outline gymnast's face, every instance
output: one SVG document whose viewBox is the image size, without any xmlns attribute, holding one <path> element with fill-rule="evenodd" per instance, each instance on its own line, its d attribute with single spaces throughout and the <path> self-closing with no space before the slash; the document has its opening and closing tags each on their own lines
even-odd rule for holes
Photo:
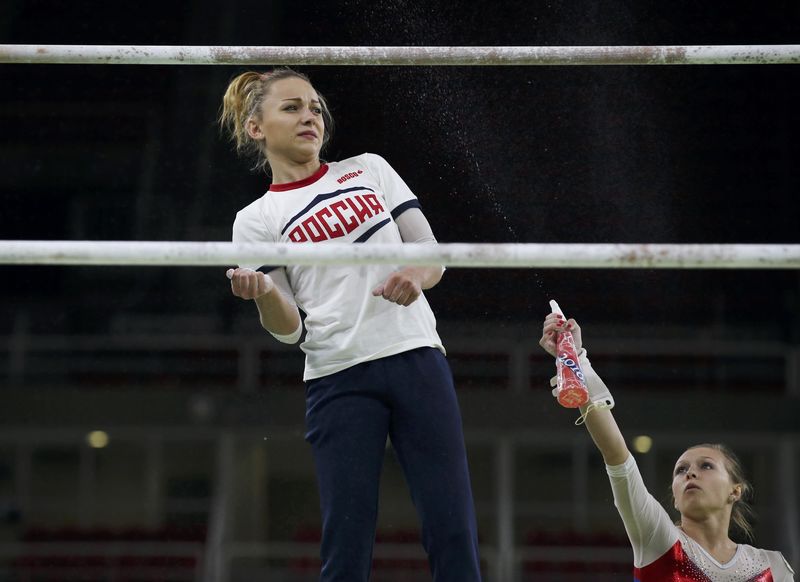
<svg viewBox="0 0 800 582">
<path fill-rule="evenodd" d="M 325 130 L 322 107 L 317 94 L 312 85 L 300 78 L 292 77 L 274 82 L 261 105 L 260 114 L 252 116 L 248 123 L 248 131 L 253 139 L 266 142 L 267 156 L 271 164 L 283 161 L 302 163 L 318 160 Z"/>
<path fill-rule="evenodd" d="M 675 508 L 684 516 L 697 519 L 719 511 L 730 511 L 734 502 L 741 497 L 741 486 L 733 483 L 727 468 L 724 454 L 716 449 L 707 447 L 695 447 L 684 452 L 675 464 L 673 474 L 672 491 L 675 502 Z"/>
</svg>

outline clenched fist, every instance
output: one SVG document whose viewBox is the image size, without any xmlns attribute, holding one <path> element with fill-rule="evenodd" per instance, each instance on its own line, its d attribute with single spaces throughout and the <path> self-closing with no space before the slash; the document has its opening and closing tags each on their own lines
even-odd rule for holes
<svg viewBox="0 0 800 582">
<path fill-rule="evenodd" d="M 246 300 L 255 299 L 269 293 L 274 287 L 274 282 L 269 276 L 261 272 L 246 268 L 238 268 L 236 269 L 230 269 L 226 272 L 226 276 L 230 279 L 232 293 L 236 296 Z"/>
</svg>

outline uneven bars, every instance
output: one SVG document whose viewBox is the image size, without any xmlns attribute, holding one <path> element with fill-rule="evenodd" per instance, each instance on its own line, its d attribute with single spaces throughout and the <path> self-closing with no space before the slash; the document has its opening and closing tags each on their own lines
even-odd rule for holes
<svg viewBox="0 0 800 582">
<path fill-rule="evenodd" d="M 289 265 L 397 264 L 408 265 L 445 265 L 451 267 L 597 268 L 754 269 L 800 269 L 800 245 L 716 244 L 624 244 L 450 243 L 430 245 L 412 244 L 283 243 L 261 244 L 237 244 L 226 242 L 178 242 L 156 241 L 134 242 L 110 241 L 17 241 L 0 241 L 0 264 L 33 265 L 192 266 L 229 266 L 238 264 Z"/>
<path fill-rule="evenodd" d="M 214 65 L 633 65 L 800 64 L 800 45 L 634 46 L 366 46 L 194 46 L 47 45 L 0 44 L 0 63 L 53 64 Z"/>
</svg>

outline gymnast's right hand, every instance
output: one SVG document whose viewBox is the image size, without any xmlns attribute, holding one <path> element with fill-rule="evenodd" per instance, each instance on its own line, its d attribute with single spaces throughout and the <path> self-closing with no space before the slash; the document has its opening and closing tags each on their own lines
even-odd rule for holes
<svg viewBox="0 0 800 582">
<path fill-rule="evenodd" d="M 274 286 L 273 280 L 267 275 L 261 272 L 246 268 L 228 269 L 226 275 L 231 282 L 232 295 L 248 300 L 260 297 L 270 292 Z"/>
<path fill-rule="evenodd" d="M 557 347 L 558 333 L 568 331 L 572 333 L 576 351 L 580 351 L 582 344 L 581 330 L 576 321 L 573 319 L 566 320 L 562 314 L 550 313 L 546 317 L 543 323 L 542 335 L 539 341 L 539 345 L 552 356 L 556 356 Z"/>
</svg>

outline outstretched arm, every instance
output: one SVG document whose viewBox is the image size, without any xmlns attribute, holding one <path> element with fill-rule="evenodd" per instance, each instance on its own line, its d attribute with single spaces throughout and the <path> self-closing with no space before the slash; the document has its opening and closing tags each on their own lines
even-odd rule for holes
<svg viewBox="0 0 800 582">
<path fill-rule="evenodd" d="M 555 358 L 558 334 L 562 331 L 571 331 L 579 354 L 579 362 L 585 377 L 591 403 L 581 408 L 582 416 L 593 440 L 605 460 L 616 506 L 622 519 L 633 549 L 635 566 L 644 567 L 662 556 L 678 540 L 678 531 L 664 509 L 645 487 L 641 475 L 610 410 L 613 400 L 608 389 L 592 367 L 586 355 L 586 350 L 581 348 L 581 330 L 574 319 L 565 320 L 563 316 L 552 313 L 545 318 L 540 345 Z"/>
<path fill-rule="evenodd" d="M 630 455 L 624 438 L 609 408 L 591 408 L 587 413 L 585 408 L 580 409 L 585 415 L 585 425 L 608 466 L 622 465 Z M 551 313 L 545 318 L 543 325 L 542 336 L 539 342 L 540 346 L 556 358 L 557 335 L 563 331 L 570 331 L 573 335 L 576 348 L 579 352 L 580 365 L 585 375 L 591 401 L 595 402 L 607 389 L 602 381 L 592 368 L 582 344 L 581 330 L 574 318 L 567 320 L 561 314 Z"/>
<path fill-rule="evenodd" d="M 593 410 L 586 418 L 585 424 L 592 438 L 603 457 L 606 464 L 610 466 L 621 465 L 626 461 L 630 454 L 623 437 L 610 410 L 606 409 Z"/>
</svg>

